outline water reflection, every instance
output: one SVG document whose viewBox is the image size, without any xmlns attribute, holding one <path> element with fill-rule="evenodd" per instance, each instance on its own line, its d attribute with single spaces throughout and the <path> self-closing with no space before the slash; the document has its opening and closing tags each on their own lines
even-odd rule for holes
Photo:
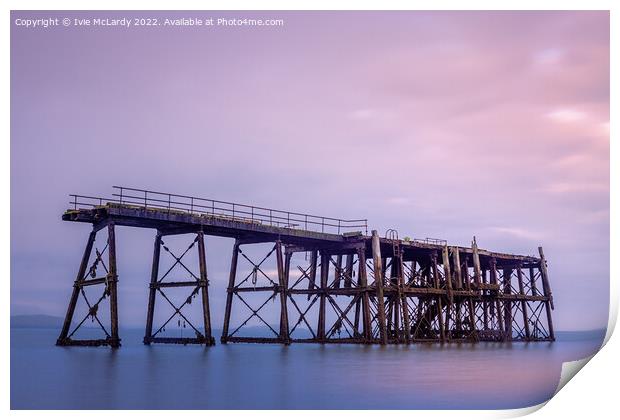
<svg viewBox="0 0 620 420">
<path fill-rule="evenodd" d="M 583 337 L 569 336 L 554 343 L 501 343 L 419 344 L 408 346 L 318 345 L 300 344 L 287 347 L 269 344 L 242 344 L 218 345 L 214 347 L 161 345 L 145 346 L 141 345 L 141 331 L 123 331 L 123 347 L 118 351 L 102 348 L 62 348 L 53 346 L 55 330 L 11 330 L 11 408 L 142 408 L 146 409 L 265 408 L 402 408 L 516 408 L 540 403 L 550 397 L 557 386 L 562 362 L 586 357 L 598 349 L 603 336 Z"/>
</svg>

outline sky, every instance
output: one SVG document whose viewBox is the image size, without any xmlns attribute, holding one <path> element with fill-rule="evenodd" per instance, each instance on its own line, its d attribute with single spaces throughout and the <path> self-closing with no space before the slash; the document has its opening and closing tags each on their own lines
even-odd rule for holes
<svg viewBox="0 0 620 420">
<path fill-rule="evenodd" d="M 11 314 L 63 315 L 89 230 L 88 226 L 60 221 L 72 193 L 109 196 L 115 184 L 345 218 L 368 218 L 370 226 L 382 233 L 393 227 L 403 236 L 444 238 L 451 244 L 468 245 L 475 234 L 480 248 L 529 255 L 536 254 L 538 245 L 544 246 L 555 302 L 554 323 L 558 330 L 601 328 L 607 325 L 609 289 L 609 14 L 604 12 L 11 12 Z M 118 235 L 120 323 L 124 326 L 144 325 L 153 231 L 120 227 Z M 14 23 L 19 18 L 225 17 L 284 19 L 284 27 L 74 27 L 25 28 Z M 209 237 L 207 243 L 213 326 L 221 327 L 232 242 Z"/>
</svg>

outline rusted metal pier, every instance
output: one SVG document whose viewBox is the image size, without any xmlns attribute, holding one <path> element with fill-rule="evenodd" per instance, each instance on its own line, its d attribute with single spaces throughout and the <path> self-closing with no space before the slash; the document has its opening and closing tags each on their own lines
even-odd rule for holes
<svg viewBox="0 0 620 420">
<path fill-rule="evenodd" d="M 470 247 L 449 246 L 442 240 L 400 240 L 394 230 L 381 237 L 375 230 L 368 236 L 366 219 L 344 220 L 207 199 L 116 186 L 112 198 L 72 195 L 71 208 L 62 215 L 63 220 L 92 224 L 57 345 L 119 346 L 117 288 L 119 277 L 116 254 L 115 228 L 121 226 L 155 229 L 155 234 L 144 343 L 214 344 L 209 303 L 209 280 L 206 261 L 205 236 L 234 238 L 221 342 L 283 343 L 347 343 L 376 344 L 468 341 L 551 341 L 555 340 L 552 319 L 553 301 L 543 249 L 538 247 L 539 257 L 506 254 L 479 249 L 474 237 Z M 193 337 L 162 336 L 162 332 L 175 316 L 191 329 Z M 76 334 L 88 318 L 102 329 L 104 338 L 79 339 Z M 163 303 L 174 311 L 160 327 L 154 327 L 154 311 Z M 173 234 L 191 238 L 186 249 L 172 251 L 166 242 Z M 200 300 L 202 319 L 192 321 L 182 310 Z M 185 300 L 176 302 L 168 296 L 170 288 L 183 288 L 189 291 Z M 172 268 L 160 269 L 162 250 L 173 258 Z M 171 279 L 168 274 L 175 268 L 182 268 L 188 280 Z M 102 295 L 96 300 L 88 299 L 85 289 L 98 286 Z M 109 327 L 99 317 L 106 301 L 109 305 Z M 194 246 L 198 249 L 196 262 L 182 260 Z M 76 306 L 81 297 L 86 306 L 86 313 L 76 317 Z M 108 232 L 100 248 L 95 246 L 96 237 Z M 263 325 L 260 335 L 252 323 Z M 266 254 L 255 258 L 256 250 L 263 250 Z M 278 314 L 276 321 L 268 317 Z"/>
</svg>

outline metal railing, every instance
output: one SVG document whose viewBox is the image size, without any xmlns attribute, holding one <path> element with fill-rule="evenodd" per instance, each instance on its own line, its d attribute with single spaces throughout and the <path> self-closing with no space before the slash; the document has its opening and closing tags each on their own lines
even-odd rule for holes
<svg viewBox="0 0 620 420">
<path fill-rule="evenodd" d="M 443 246 L 447 245 L 447 241 L 443 239 L 434 238 L 430 238 L 428 237 L 424 239 L 413 239 L 414 242 L 436 245 L 441 245 Z"/>
<path fill-rule="evenodd" d="M 114 186 L 113 198 L 108 198 L 71 194 L 73 201 L 70 202 L 75 210 L 86 207 L 104 206 L 110 203 L 135 206 L 147 209 L 157 209 L 169 212 L 181 212 L 191 214 L 203 215 L 253 224 L 258 224 L 293 229 L 301 229 L 309 231 L 340 234 L 353 229 L 363 231 L 367 236 L 367 219 L 354 219 L 348 220 L 287 211 L 217 200 L 168 193 L 118 186 Z"/>
</svg>

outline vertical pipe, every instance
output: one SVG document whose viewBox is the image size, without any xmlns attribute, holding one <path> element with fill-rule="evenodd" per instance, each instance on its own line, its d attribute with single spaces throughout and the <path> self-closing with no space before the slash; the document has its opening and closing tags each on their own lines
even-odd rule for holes
<svg viewBox="0 0 620 420">
<path fill-rule="evenodd" d="M 223 329 L 222 331 L 221 342 L 223 344 L 227 344 L 231 313 L 232 304 L 234 293 L 235 282 L 236 277 L 238 256 L 239 251 L 240 241 L 237 239 L 234 244 L 232 252 L 230 273 L 229 276 L 229 281 L 227 291 L 227 297 L 225 309 Z"/>
<path fill-rule="evenodd" d="M 321 260 L 320 275 L 320 288 L 319 313 L 318 320 L 317 337 L 320 342 L 324 342 L 326 332 L 325 327 L 326 319 L 326 298 L 329 269 L 329 262 L 330 256 L 327 251 L 321 249 L 320 256 Z"/>
<path fill-rule="evenodd" d="M 113 221 L 108 224 L 108 244 L 109 270 L 107 278 L 110 302 L 111 330 L 110 345 L 114 348 L 120 347 L 120 339 L 118 333 L 118 317 L 117 294 L 117 283 L 118 281 L 116 255 L 115 236 L 115 226 Z"/>
<path fill-rule="evenodd" d="M 208 282 L 206 259 L 206 253 L 204 239 L 204 233 L 201 231 L 197 233 L 198 239 L 199 266 L 200 270 L 200 286 L 202 299 L 204 332 L 205 336 L 205 345 L 214 345 L 214 339 L 212 335 L 208 289 Z"/>
<path fill-rule="evenodd" d="M 156 290 L 158 278 L 159 263 L 161 247 L 161 233 L 158 231 L 155 238 L 152 264 L 151 277 L 149 287 L 149 295 L 146 326 L 144 340 L 143 338 L 143 343 L 147 345 L 151 344 L 155 302 L 156 294 Z"/>
<path fill-rule="evenodd" d="M 285 278 L 285 271 L 282 250 L 282 244 L 279 239 L 276 243 L 276 258 L 279 283 L 280 304 L 281 308 L 280 319 L 280 339 L 282 343 L 287 345 L 290 344 L 288 318 L 287 306 L 288 284 L 288 279 Z M 287 263 L 290 263 L 290 253 L 287 253 Z"/>
<path fill-rule="evenodd" d="M 553 298 L 549 282 L 547 268 L 547 262 L 544 255 L 543 248 L 539 246 L 540 264 L 540 270 L 542 279 L 543 287 L 543 292 L 547 299 L 545 302 L 546 311 L 549 330 L 549 338 L 554 341 L 555 339 L 552 317 L 550 311 L 554 309 Z"/>
<path fill-rule="evenodd" d="M 377 231 L 373 229 L 372 234 L 372 248 L 375 279 L 375 284 L 377 300 L 377 308 L 378 312 L 377 317 L 379 324 L 380 340 L 383 345 L 387 344 L 387 333 L 384 302 L 383 287 L 383 271 L 379 237 Z"/>
<path fill-rule="evenodd" d="M 56 344 L 61 345 L 65 344 L 69 331 L 75 310 L 81 286 L 80 287 L 80 282 L 84 280 L 88 266 L 88 263 L 96 236 L 96 231 L 94 230 L 90 233 L 73 287 L 72 293 L 61 332 Z"/>
</svg>

